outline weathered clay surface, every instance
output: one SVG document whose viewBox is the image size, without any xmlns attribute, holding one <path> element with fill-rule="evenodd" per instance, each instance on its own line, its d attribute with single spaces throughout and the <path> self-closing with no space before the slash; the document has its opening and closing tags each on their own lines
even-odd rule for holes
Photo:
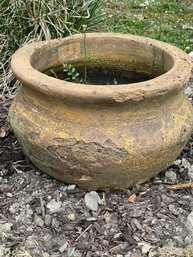
<svg viewBox="0 0 193 257">
<path fill-rule="evenodd" d="M 83 37 L 78 35 L 63 39 L 33 44 L 18 51 L 14 56 L 12 62 L 13 71 L 22 83 L 22 87 L 15 98 L 10 109 L 9 116 L 11 124 L 25 153 L 39 169 L 58 179 L 68 183 L 75 183 L 82 187 L 90 189 L 113 189 L 129 187 L 149 179 L 171 164 L 181 151 L 192 133 L 193 121 L 193 113 L 192 106 L 182 90 L 189 78 L 192 66 L 191 62 L 182 51 L 170 45 L 153 40 L 129 35 L 96 33 L 87 35 L 87 51 L 89 55 L 96 55 L 104 68 L 132 69 L 147 72 L 156 78 L 144 82 L 121 86 L 113 85 L 109 86 L 81 85 L 55 79 L 40 72 L 53 66 L 57 66 L 64 62 L 80 62 L 84 60 Z M 140 51 L 138 56 L 136 50 Z"/>
</svg>

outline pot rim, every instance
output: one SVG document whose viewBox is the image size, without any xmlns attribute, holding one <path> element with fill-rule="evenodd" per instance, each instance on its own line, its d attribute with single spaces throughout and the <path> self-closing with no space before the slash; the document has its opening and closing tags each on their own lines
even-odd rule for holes
<svg viewBox="0 0 193 257">
<path fill-rule="evenodd" d="M 51 77 L 35 69 L 31 64 L 31 59 L 35 51 L 37 51 L 48 44 L 52 43 L 52 46 L 60 45 L 64 41 L 69 40 L 69 42 L 74 42 L 81 39 L 83 34 L 75 34 L 75 35 L 60 39 L 54 39 L 47 41 L 32 43 L 21 48 L 14 53 L 12 57 L 11 64 L 12 71 L 25 87 L 29 87 L 45 94 L 62 98 L 69 98 L 97 103 L 102 102 L 124 102 L 130 100 L 139 101 L 150 97 L 154 97 L 167 94 L 171 92 L 181 90 L 186 84 L 190 78 L 192 67 L 192 62 L 189 56 L 184 52 L 175 46 L 153 39 L 129 34 L 113 33 L 105 33 L 98 32 L 94 33 L 86 33 L 86 38 L 103 38 L 108 37 L 108 39 L 122 39 L 130 41 L 137 41 L 148 45 L 152 45 L 168 53 L 172 57 L 174 64 L 170 70 L 159 76 L 143 82 L 127 84 L 121 84 L 121 86 L 113 85 L 104 85 L 104 86 L 80 84 L 66 81 Z"/>
</svg>

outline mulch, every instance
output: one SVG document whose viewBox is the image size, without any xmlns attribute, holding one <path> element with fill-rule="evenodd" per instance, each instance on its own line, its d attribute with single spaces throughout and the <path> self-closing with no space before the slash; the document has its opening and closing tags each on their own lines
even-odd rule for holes
<svg viewBox="0 0 193 257">
<path fill-rule="evenodd" d="M 86 190 L 81 189 L 74 185 L 67 185 L 56 180 L 37 170 L 23 153 L 10 127 L 7 117 L 8 110 L 11 100 L 4 97 L 0 99 L 0 257 L 12 256 L 17 257 L 23 256 L 52 257 L 100 257 L 107 256 L 118 257 L 167 256 L 184 256 L 189 257 L 193 256 L 193 229 L 191 221 L 193 206 L 193 187 L 172 190 L 165 188 L 165 184 L 174 184 L 190 182 L 193 178 L 193 137 L 189 142 L 175 163 L 157 177 L 146 183 L 124 191 L 112 192 L 97 192 L 103 201 L 97 211 L 90 210 L 85 203 Z"/>
</svg>

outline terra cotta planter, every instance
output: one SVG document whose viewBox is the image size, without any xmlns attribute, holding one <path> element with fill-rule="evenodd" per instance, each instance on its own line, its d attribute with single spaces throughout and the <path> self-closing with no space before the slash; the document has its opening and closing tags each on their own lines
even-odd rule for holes
<svg viewBox="0 0 193 257">
<path fill-rule="evenodd" d="M 99 189 L 104 190 L 126 188 L 145 181 L 154 176 L 171 164 L 180 153 L 191 135 L 193 127 L 193 110 L 190 102 L 182 90 L 190 78 L 192 65 L 191 61 L 185 53 L 177 48 L 168 44 L 154 40 L 138 36 L 109 33 L 92 33 L 86 35 L 86 42 L 82 35 L 75 35 L 66 38 L 30 44 L 18 50 L 13 56 L 11 64 L 14 73 L 22 85 L 16 95 L 9 112 L 9 118 L 13 129 L 25 153 L 38 168 L 55 178 L 68 183 L 75 183 L 81 187 L 94 190 Z M 43 71 L 56 67 L 63 63 L 72 63 L 78 67 L 84 62 L 85 54 L 85 46 L 87 56 L 95 56 L 99 61 L 90 63 L 91 69 L 117 70 L 126 73 L 132 71 L 146 75 L 151 79 L 138 83 L 115 85 L 88 85 L 69 82 L 45 75 Z"/>
</svg>

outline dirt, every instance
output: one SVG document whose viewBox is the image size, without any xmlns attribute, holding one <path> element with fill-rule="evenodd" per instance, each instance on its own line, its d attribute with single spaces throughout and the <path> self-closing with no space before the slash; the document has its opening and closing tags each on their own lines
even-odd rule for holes
<svg viewBox="0 0 193 257">
<path fill-rule="evenodd" d="M 193 180 L 193 137 L 189 142 L 175 163 L 157 177 L 148 182 L 129 190 L 105 193 L 93 194 L 103 200 L 92 211 L 89 204 L 85 202 L 85 197 L 88 192 L 73 185 L 68 185 L 58 181 L 38 171 L 24 155 L 10 127 L 7 117 L 7 113 L 11 100 L 3 97 L 0 101 L 0 227 L 0 257 L 12 256 L 17 257 L 25 256 L 50 257 L 100 257 L 106 256 L 113 257 L 135 257 L 156 256 L 167 257 L 175 256 L 193 257 L 193 188 L 188 188 L 177 190 L 171 190 L 164 188 L 167 183 L 176 184 L 189 182 Z M 192 100 L 192 89 L 186 92 Z"/>
</svg>

